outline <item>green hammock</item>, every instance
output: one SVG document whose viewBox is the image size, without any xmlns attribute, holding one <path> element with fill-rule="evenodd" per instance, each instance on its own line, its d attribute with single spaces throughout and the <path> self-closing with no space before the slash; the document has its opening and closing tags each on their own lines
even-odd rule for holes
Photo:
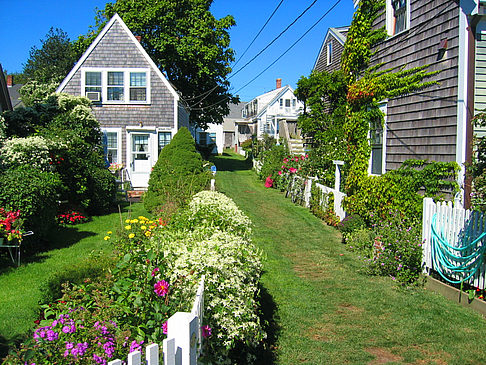
<svg viewBox="0 0 486 365">
<path fill-rule="evenodd" d="M 459 247 L 455 247 L 450 244 L 444 236 L 443 229 L 437 230 L 437 213 L 432 216 L 431 227 L 432 254 L 433 268 L 447 281 L 454 284 L 458 284 L 468 280 L 473 277 L 484 262 L 484 255 L 486 248 L 486 244 L 477 245 L 486 236 L 486 232 L 481 233 L 478 237 L 468 244 L 467 243 L 470 237 L 471 229 L 469 228 L 465 234 Z M 462 280 L 453 280 L 448 277 L 444 271 L 451 272 L 463 276 Z"/>
</svg>

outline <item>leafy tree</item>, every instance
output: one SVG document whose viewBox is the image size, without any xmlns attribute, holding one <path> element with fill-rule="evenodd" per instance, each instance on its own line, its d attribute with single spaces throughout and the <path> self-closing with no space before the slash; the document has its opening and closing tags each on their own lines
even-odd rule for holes
<svg viewBox="0 0 486 365">
<path fill-rule="evenodd" d="M 213 0 L 163 0 L 155 2 L 148 0 L 119 0 L 113 3 L 108 3 L 104 9 L 98 11 L 95 27 L 85 36 L 80 36 L 73 45 L 78 57 L 84 52 L 105 24 L 117 12 L 133 33 L 141 38 L 141 44 L 160 69 L 183 95 L 191 109 L 190 121 L 204 128 L 209 123 L 222 123 L 224 117 L 229 111 L 229 102 L 238 102 L 229 92 L 229 83 L 226 77 L 231 70 L 230 63 L 234 59 L 233 50 L 229 48 L 230 38 L 227 30 L 236 23 L 231 15 L 218 20 L 209 12 Z"/>
<path fill-rule="evenodd" d="M 35 46 L 32 47 L 29 54 L 29 58 L 24 66 L 23 74 L 27 79 L 36 81 L 42 83 L 49 83 L 53 81 L 59 82 L 67 75 L 72 68 L 76 60 L 72 45 L 68 36 L 62 29 L 56 28 L 51 28 L 47 34 L 45 39 L 41 40 L 42 45 L 40 49 Z"/>
</svg>

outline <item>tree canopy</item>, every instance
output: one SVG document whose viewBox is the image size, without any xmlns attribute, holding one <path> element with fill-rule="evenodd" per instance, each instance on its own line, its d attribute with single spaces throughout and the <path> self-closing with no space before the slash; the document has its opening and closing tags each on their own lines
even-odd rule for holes
<svg viewBox="0 0 486 365">
<path fill-rule="evenodd" d="M 42 45 L 40 49 L 35 46 L 32 47 L 29 54 L 29 58 L 24 65 L 23 74 L 27 80 L 33 80 L 42 83 L 58 82 L 64 78 L 73 67 L 75 60 L 75 56 L 71 42 L 67 34 L 61 29 L 51 27 L 45 38 L 41 41 Z"/>
<path fill-rule="evenodd" d="M 236 23 L 231 15 L 218 20 L 211 14 L 210 9 L 213 0 L 164 0 L 155 2 L 148 0 L 119 0 L 113 3 L 107 3 L 104 9 L 97 11 L 96 24 L 87 35 L 81 36 L 73 45 L 78 57 L 86 50 L 102 28 L 114 14 L 118 13 L 133 33 L 141 38 L 141 44 L 155 63 L 182 95 L 191 109 L 191 122 L 203 127 L 210 123 L 222 123 L 224 117 L 229 111 L 228 103 L 236 100 L 229 91 L 229 83 L 226 77 L 231 72 L 230 63 L 234 59 L 233 50 L 229 48 L 230 40 L 228 29 Z"/>
</svg>

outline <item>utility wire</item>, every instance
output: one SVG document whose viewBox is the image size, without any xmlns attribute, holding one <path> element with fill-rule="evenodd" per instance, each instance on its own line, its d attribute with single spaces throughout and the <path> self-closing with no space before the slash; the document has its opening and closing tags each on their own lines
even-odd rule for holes
<svg viewBox="0 0 486 365">
<path fill-rule="evenodd" d="M 233 66 L 234 67 L 237 65 L 244 56 L 248 50 L 252 45 L 261 33 L 277 11 L 282 4 L 284 0 L 281 0 L 270 16 L 266 21 L 259 31 L 250 43 L 242 54 L 238 59 Z"/>
<path fill-rule="evenodd" d="M 318 0 L 314 0 L 309 6 L 286 27 L 283 31 L 261 50 L 251 59 L 243 66 L 234 73 L 227 78 L 228 80 L 237 74 L 249 65 L 284 34 L 309 10 L 313 7 Z M 201 97 L 202 99 L 190 105 L 190 109 L 196 106 L 210 95 L 215 89 L 219 87 L 218 84 L 217 86 L 198 96 L 191 98 L 191 100 L 197 99 L 197 98 Z M 281 1 L 276 8 L 255 38 L 247 48 L 246 52 L 251 45 L 255 40 L 256 38 L 267 24 L 273 16 L 284 0 Z M 217 105 L 216 103 L 212 105 Z"/>
<path fill-rule="evenodd" d="M 292 23 L 291 23 L 276 37 L 266 46 L 251 59 L 243 66 L 234 73 L 229 76 L 228 79 L 230 79 L 235 76 L 245 68 L 264 52 L 267 49 L 285 33 L 314 5 L 318 0 L 314 0 L 297 18 L 296 17 Z"/>
<path fill-rule="evenodd" d="M 316 26 L 339 4 L 342 0 L 337 0 L 332 7 L 307 30 L 303 35 L 299 38 L 283 53 L 260 73 L 235 92 L 235 95 L 254 81 L 259 77 L 277 62 L 295 46 L 299 42 Z M 195 108 L 195 110 L 199 110 L 204 111 L 204 110 L 225 102 L 229 97 L 225 97 L 225 98 L 211 105 L 201 108 Z"/>
</svg>

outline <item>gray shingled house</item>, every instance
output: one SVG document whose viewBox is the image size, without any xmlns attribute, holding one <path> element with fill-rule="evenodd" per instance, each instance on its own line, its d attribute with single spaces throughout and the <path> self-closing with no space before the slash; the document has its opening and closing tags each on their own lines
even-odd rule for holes
<svg viewBox="0 0 486 365">
<path fill-rule="evenodd" d="M 341 57 L 344 50 L 344 45 L 346 41 L 346 36 L 350 26 L 343 26 L 345 27 L 329 28 L 327 32 L 316 60 L 313 69 L 315 71 L 321 72 L 323 71 L 330 72 L 338 70 L 341 68 Z"/>
<path fill-rule="evenodd" d="M 162 148 L 167 144 L 181 126 L 189 127 L 189 113 L 179 94 L 164 76 L 117 13 L 106 25 L 61 84 L 56 91 L 75 95 L 88 97 L 92 102 L 92 108 L 104 134 L 106 157 L 109 163 L 122 164 L 127 169 L 133 187 L 142 189 L 147 187 L 150 173 Z"/>
<path fill-rule="evenodd" d="M 464 165 L 471 158 L 472 152 L 471 142 L 474 131 L 470 124 L 474 114 L 486 107 L 486 2 L 482 0 L 455 1 L 451 0 L 386 0 L 385 10 L 378 18 L 374 27 L 385 27 L 388 37 L 374 48 L 371 66 L 382 64 L 381 69 L 409 69 L 420 66 L 428 65 L 428 71 L 441 71 L 432 78 L 439 84 L 409 95 L 382 101 L 382 109 L 385 114 L 385 124 L 383 129 L 371 131 L 372 137 L 372 155 L 369 172 L 373 174 L 379 174 L 398 168 L 407 159 L 426 159 L 434 161 L 456 161 L 462 168 L 460 183 L 464 183 Z M 468 193 L 466 185 L 466 205 Z M 359 0 L 355 0 L 355 5 L 359 4 Z"/>
</svg>

